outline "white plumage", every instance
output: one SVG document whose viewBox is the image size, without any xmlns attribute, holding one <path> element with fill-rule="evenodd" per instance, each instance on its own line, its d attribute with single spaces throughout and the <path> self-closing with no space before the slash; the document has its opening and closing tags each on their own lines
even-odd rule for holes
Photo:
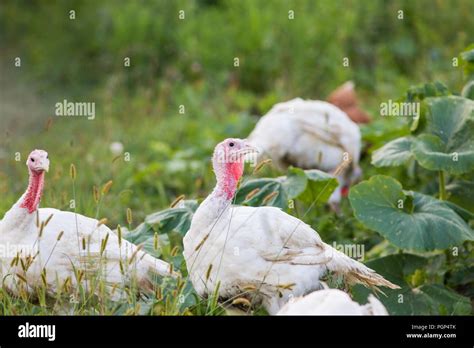
<svg viewBox="0 0 474 348">
<path fill-rule="evenodd" d="M 18 292 L 21 287 L 32 293 L 36 287 L 44 286 L 45 280 L 48 292 L 54 294 L 59 286 L 63 286 L 67 279 L 74 288 L 78 283 L 78 271 L 85 274 L 80 280 L 83 284 L 96 276 L 106 281 L 108 291 L 114 299 L 120 295 L 120 290 L 133 284 L 139 290 L 151 287 L 150 277 L 153 273 L 169 277 L 171 268 L 169 264 L 137 249 L 135 245 L 119 237 L 104 224 L 99 225 L 99 221 L 82 215 L 49 208 L 38 209 L 43 187 L 45 173 L 48 169 L 49 163 L 46 151 L 36 150 L 29 155 L 27 162 L 30 174 L 30 181 L 27 191 L 5 215 L 0 224 L 0 243 L 4 252 L 0 260 L 0 274 L 3 280 L 3 285 L 13 292 Z M 122 261 L 123 275 L 120 268 L 120 259 Z"/>
<path fill-rule="evenodd" d="M 340 186 L 333 194 L 330 200 L 331 203 L 339 203 L 341 196 L 341 190 L 343 186 L 347 186 L 361 175 L 359 164 L 361 145 L 361 136 L 359 126 L 351 120 L 345 112 L 328 102 L 307 100 L 297 98 L 289 101 L 277 104 L 265 115 L 260 119 L 248 138 L 251 143 L 259 149 L 260 156 L 269 156 L 279 169 L 284 170 L 290 165 L 306 169 L 318 169 L 328 172 L 333 172 L 345 161 L 350 158 L 352 162 L 338 177 Z"/>
<path fill-rule="evenodd" d="M 320 277 L 328 271 L 344 274 L 349 282 L 358 282 L 370 286 L 379 286 L 397 287 L 367 267 L 341 253 L 323 242 L 317 233 L 309 225 L 277 208 L 271 207 L 249 207 L 232 205 L 232 200 L 239 180 L 243 172 L 243 157 L 255 149 L 246 142 L 239 139 L 227 139 L 216 147 L 213 158 L 213 165 L 217 180 L 216 188 L 202 203 L 194 215 L 191 226 L 184 239 L 184 254 L 190 278 L 196 290 L 200 295 L 205 296 L 213 292 L 219 282 L 219 295 L 224 299 L 231 299 L 243 293 L 257 303 L 262 303 L 271 314 L 275 314 L 291 296 L 300 296 L 320 288 Z"/>
<path fill-rule="evenodd" d="M 305 296 L 290 299 L 277 314 L 280 315 L 389 315 L 383 304 L 373 295 L 369 295 L 367 304 L 361 305 L 351 299 L 349 295 L 341 290 L 333 289 L 326 289 L 315 291 Z"/>
</svg>

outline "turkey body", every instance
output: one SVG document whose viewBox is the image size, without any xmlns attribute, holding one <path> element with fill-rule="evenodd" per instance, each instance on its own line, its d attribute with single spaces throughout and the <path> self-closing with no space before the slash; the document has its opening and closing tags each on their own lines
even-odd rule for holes
<svg viewBox="0 0 474 348">
<path fill-rule="evenodd" d="M 11 219 L 15 214 L 22 215 L 22 208 L 16 207 L 18 211 L 12 210 L 0 223 L 0 245 L 10 246 L 9 255 L 1 259 L 1 273 L 4 285 L 12 292 L 18 291 L 18 279 L 16 275 L 20 274 L 27 281 L 24 288 L 32 293 L 35 288 L 43 285 L 42 273 L 45 268 L 45 273 L 48 293 L 53 294 L 69 279 L 73 287 L 78 286 L 77 271 L 85 272 L 90 278 L 96 276 L 102 278 L 110 291 L 114 286 L 120 289 L 122 285 L 131 286 L 134 281 L 137 288 L 151 288 L 150 278 L 153 272 L 162 275 L 170 275 L 170 265 L 163 261 L 156 259 L 142 251 L 138 250 L 136 246 L 123 239 L 119 241 L 118 236 L 105 225 L 99 225 L 99 221 L 82 215 L 50 208 L 37 209 L 37 213 L 29 214 L 21 219 Z M 19 253 L 21 261 L 11 264 Z M 13 225 L 7 221 L 21 221 L 20 225 Z M 123 275 L 121 271 L 120 260 L 125 270 Z M 47 221 L 39 237 L 41 227 Z M 29 257 L 33 257 L 30 262 L 26 261 Z M 28 269 L 23 269 L 26 263 Z M 118 289 L 116 295 L 121 295 Z M 103 246 L 105 239 L 107 243 Z"/>
<path fill-rule="evenodd" d="M 219 282 L 219 295 L 222 299 L 231 301 L 235 298 L 241 296 L 250 298 L 253 304 L 262 304 L 270 314 L 276 314 L 289 298 L 306 294 L 322 287 L 320 279 L 328 270 L 344 275 L 348 281 L 369 285 L 395 286 L 373 271 L 323 242 L 317 232 L 300 220 L 274 207 L 256 207 L 235 206 L 212 194 L 200 206 L 193 217 L 190 229 L 184 238 L 184 254 L 190 278 L 195 289 L 203 297 L 214 292 Z"/>
<path fill-rule="evenodd" d="M 328 271 L 344 275 L 348 283 L 360 283 L 367 286 L 383 286 L 398 288 L 366 266 L 338 251 L 322 241 L 318 233 L 302 221 L 274 207 L 259 207 L 237 206 L 232 204 L 239 180 L 243 174 L 244 166 L 241 160 L 250 153 L 256 151 L 255 147 L 245 140 L 239 139 L 227 139 L 216 146 L 213 157 L 213 165 L 217 183 L 215 188 L 194 213 L 190 227 L 183 240 L 185 261 L 191 281 L 198 294 L 204 297 L 217 292 L 220 298 L 232 302 L 237 297 L 247 297 L 251 304 L 262 304 L 270 314 L 276 314 L 291 297 L 304 295 L 321 287 L 320 277 Z"/>
<path fill-rule="evenodd" d="M 29 182 L 27 190 L 5 215 L 0 222 L 0 274 L 3 286 L 13 293 L 27 292 L 34 295 L 37 288 L 44 288 L 51 295 L 56 293 L 60 288 L 76 289 L 80 283 L 87 290 L 95 292 L 104 290 L 109 294 L 111 299 L 115 299 L 131 288 L 136 291 L 148 290 L 152 289 L 151 277 L 155 275 L 168 276 L 176 276 L 168 263 L 154 258 L 112 231 L 100 221 L 79 214 L 48 208 L 38 209 L 44 188 L 45 174 L 49 168 L 49 154 L 43 150 L 34 150 L 29 155 L 26 163 L 29 171 Z M 89 289 L 91 282 L 97 285 Z"/>
<path fill-rule="evenodd" d="M 308 230 L 308 226 L 275 208 L 269 207 L 254 208 L 239 206 L 228 206 L 218 218 L 204 203 L 195 214 L 191 227 L 184 239 L 184 254 L 192 283 L 197 292 L 202 296 L 212 293 L 220 281 L 219 296 L 225 300 L 232 299 L 238 296 L 249 297 L 256 304 L 263 304 L 271 313 L 275 313 L 291 294 L 299 296 L 320 287 L 319 279 L 326 270 L 324 264 L 327 258 L 318 235 Z M 305 248 L 306 254 L 294 249 L 295 243 L 300 247 Z M 285 239 L 290 237 L 290 242 L 285 246 Z M 321 263 L 322 265 L 310 266 L 314 263 Z M 275 295 L 281 292 L 281 297 Z"/>
<path fill-rule="evenodd" d="M 361 147 L 361 136 L 359 127 L 339 108 L 327 102 L 306 100 L 298 98 L 289 101 L 277 104 L 265 115 L 260 119 L 247 139 L 260 150 L 260 157 L 270 157 L 275 164 L 280 170 L 284 170 L 289 166 L 294 166 L 306 169 L 317 169 L 327 172 L 333 172 L 342 164 L 350 158 L 351 164 L 339 175 L 340 188 L 331 196 L 331 201 L 336 202 L 340 201 L 340 190 L 343 186 L 348 185 L 361 174 L 359 163 Z"/>
</svg>

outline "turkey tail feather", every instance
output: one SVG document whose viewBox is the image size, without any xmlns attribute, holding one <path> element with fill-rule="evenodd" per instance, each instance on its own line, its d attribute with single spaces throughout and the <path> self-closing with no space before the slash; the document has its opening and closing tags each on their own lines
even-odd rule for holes
<svg viewBox="0 0 474 348">
<path fill-rule="evenodd" d="M 351 284 L 359 283 L 367 287 L 377 289 L 378 286 L 383 286 L 392 289 L 400 289 L 398 285 L 392 283 L 371 269 L 359 262 L 351 258 L 328 245 L 326 245 L 328 251 L 332 252 L 332 257 L 327 265 L 329 270 L 339 274 L 344 275 L 346 280 Z"/>
</svg>

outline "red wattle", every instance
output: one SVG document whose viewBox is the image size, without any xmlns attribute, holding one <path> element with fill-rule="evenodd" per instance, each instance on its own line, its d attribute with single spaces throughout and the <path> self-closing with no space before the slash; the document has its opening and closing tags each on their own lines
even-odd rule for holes
<svg viewBox="0 0 474 348">
<path fill-rule="evenodd" d="M 237 186 L 239 180 L 243 174 L 244 166 L 242 162 L 229 162 L 231 163 L 226 163 L 225 172 L 223 179 L 221 183 L 222 183 L 221 187 L 225 194 L 227 199 L 232 199 L 235 193 Z"/>
<path fill-rule="evenodd" d="M 20 206 L 22 208 L 26 208 L 30 214 L 35 212 L 40 202 L 43 190 L 44 184 L 44 172 L 39 173 L 31 172 L 30 175 L 30 179 L 28 189 L 25 197 L 23 201 Z"/>
<path fill-rule="evenodd" d="M 347 197 L 349 193 L 349 187 L 347 186 L 343 186 L 341 190 L 341 193 L 342 197 Z"/>
<path fill-rule="evenodd" d="M 230 173 L 235 181 L 238 181 L 241 177 L 243 175 L 244 167 L 243 162 L 232 162 L 234 163 L 229 163 L 227 164 L 229 173 Z"/>
</svg>

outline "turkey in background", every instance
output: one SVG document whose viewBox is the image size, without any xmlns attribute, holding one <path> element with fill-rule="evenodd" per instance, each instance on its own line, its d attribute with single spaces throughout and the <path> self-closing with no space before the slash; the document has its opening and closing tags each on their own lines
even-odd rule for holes
<svg viewBox="0 0 474 348">
<path fill-rule="evenodd" d="M 270 157 L 277 168 L 283 171 L 292 166 L 304 169 L 318 169 L 334 175 L 338 178 L 339 186 L 330 197 L 329 202 L 333 208 L 337 211 L 342 196 L 348 192 L 348 187 L 359 179 L 362 173 L 359 163 L 361 148 L 361 133 L 358 125 L 341 109 L 325 101 L 306 100 L 296 98 L 292 100 L 274 105 L 270 111 L 259 120 L 248 138 L 251 143 L 259 149 L 259 160 Z"/>
</svg>

